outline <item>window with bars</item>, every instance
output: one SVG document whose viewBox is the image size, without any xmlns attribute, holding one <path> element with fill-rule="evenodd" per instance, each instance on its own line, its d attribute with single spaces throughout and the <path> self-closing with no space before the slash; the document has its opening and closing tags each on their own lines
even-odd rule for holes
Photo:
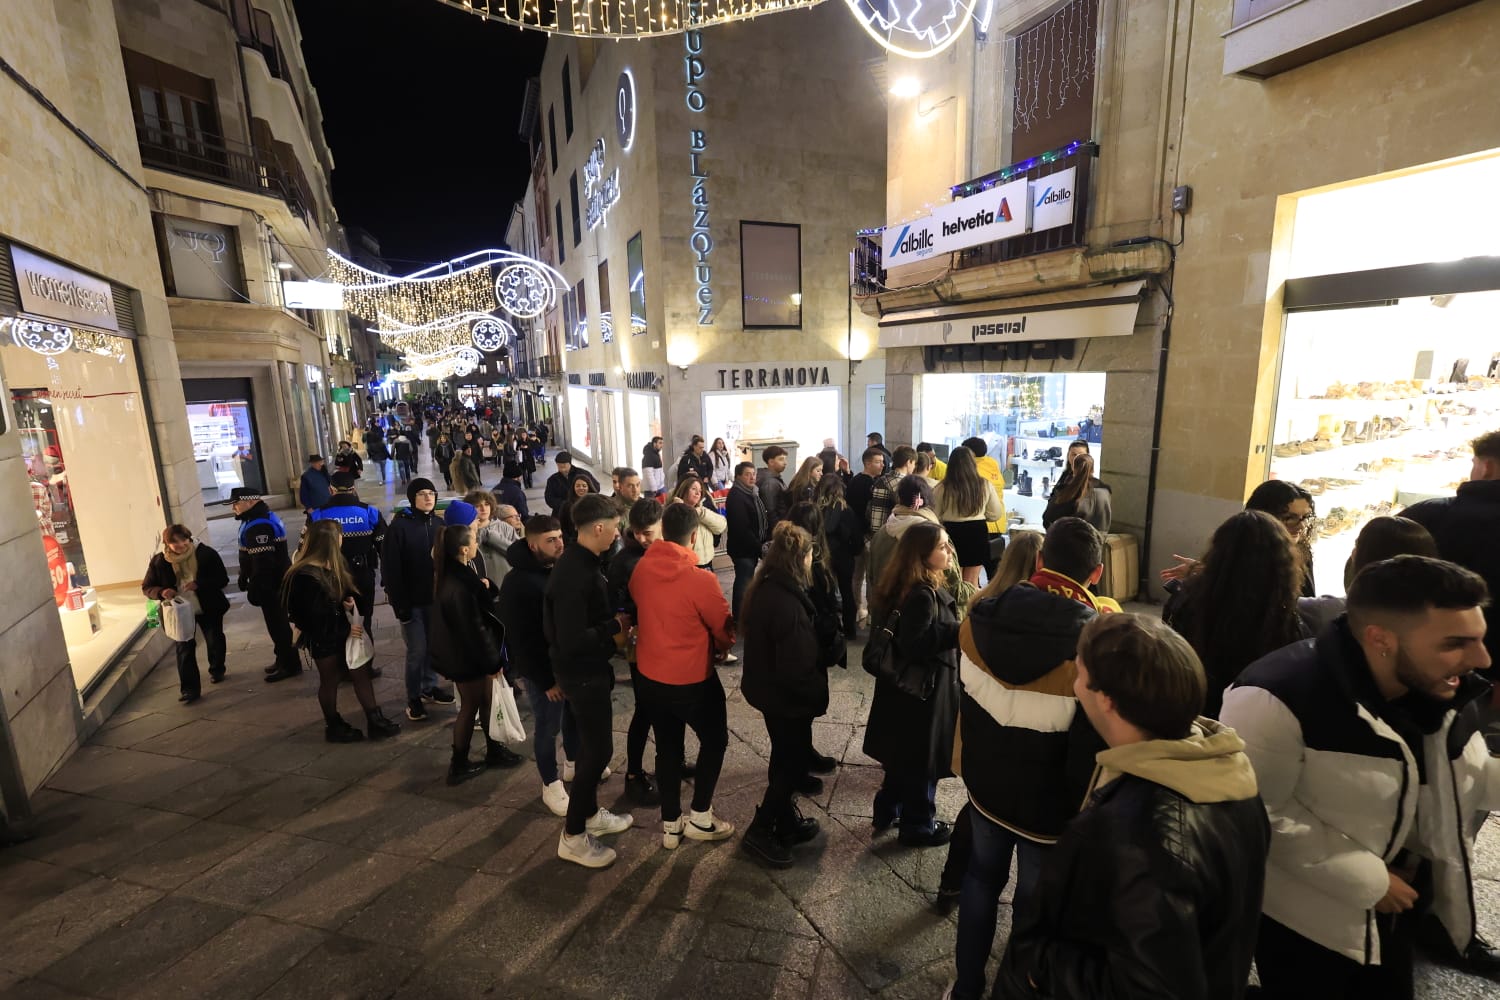
<svg viewBox="0 0 1500 1000">
<path fill-rule="evenodd" d="M 1011 38 L 1011 63 L 1014 79 L 1011 95 L 1009 161 L 1019 162 L 1077 140 L 1086 141 L 1092 138 L 1099 0 L 1070 0 L 1041 22 Z"/>
</svg>

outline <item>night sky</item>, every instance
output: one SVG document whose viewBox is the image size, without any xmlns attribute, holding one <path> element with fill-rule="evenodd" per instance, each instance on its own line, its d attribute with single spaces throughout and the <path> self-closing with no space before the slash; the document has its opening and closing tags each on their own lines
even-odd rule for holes
<svg viewBox="0 0 1500 1000">
<path fill-rule="evenodd" d="M 517 136 L 525 81 L 539 72 L 547 36 L 482 20 L 431 0 L 293 0 L 302 29 L 304 53 L 323 113 L 323 128 L 334 157 L 333 198 L 341 222 L 371 231 L 397 273 L 501 244 L 512 206 L 523 196 L 529 173 L 528 150 Z"/>
</svg>

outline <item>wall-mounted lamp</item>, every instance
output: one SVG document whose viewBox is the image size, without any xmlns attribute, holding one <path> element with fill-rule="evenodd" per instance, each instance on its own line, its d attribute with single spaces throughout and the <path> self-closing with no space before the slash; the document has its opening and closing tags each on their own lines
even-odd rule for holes
<svg viewBox="0 0 1500 1000">
<path fill-rule="evenodd" d="M 676 366 L 680 372 L 683 379 L 685 380 L 689 367 L 689 365 L 685 364 L 680 364 Z"/>
<path fill-rule="evenodd" d="M 279 261 L 275 263 L 277 268 L 284 271 L 289 271 L 293 269 L 294 265 L 291 263 L 284 261 Z"/>
<path fill-rule="evenodd" d="M 849 372 L 851 381 L 862 363 L 862 359 L 851 359 L 849 362 Z"/>
<path fill-rule="evenodd" d="M 895 97 L 902 98 L 911 98 L 920 95 L 922 88 L 921 83 L 915 76 L 904 76 L 895 81 L 890 88 L 890 94 Z"/>
</svg>

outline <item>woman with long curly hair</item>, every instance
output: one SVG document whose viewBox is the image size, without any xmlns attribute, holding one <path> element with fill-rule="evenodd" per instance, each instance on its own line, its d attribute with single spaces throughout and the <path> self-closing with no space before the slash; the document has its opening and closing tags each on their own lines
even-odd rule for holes
<svg viewBox="0 0 1500 1000">
<path fill-rule="evenodd" d="M 950 775 L 959 702 L 958 657 L 959 620 L 953 595 L 945 589 L 945 576 L 951 556 L 945 531 L 938 525 L 922 521 L 908 528 L 880 579 L 874 604 L 900 611 L 894 630 L 896 659 L 907 669 L 920 665 L 934 680 L 931 695 L 924 700 L 877 678 L 862 750 L 885 767 L 884 781 L 874 800 L 873 823 L 876 833 L 900 824 L 900 842 L 909 846 L 939 846 L 950 840 L 952 825 L 936 820 L 935 794 L 937 780 Z"/>
<path fill-rule="evenodd" d="M 351 671 L 345 659 L 345 640 L 362 635 L 362 626 L 347 613 L 355 608 L 356 582 L 341 550 L 342 530 L 339 521 L 325 520 L 310 523 L 293 562 L 283 578 L 280 598 L 290 620 L 300 630 L 300 646 L 309 650 L 319 673 L 318 702 L 325 718 L 325 736 L 328 742 L 345 743 L 365 739 L 365 733 L 347 723 L 336 710 L 339 682 L 347 676 L 366 715 L 370 739 L 393 736 L 400 732 L 399 725 L 385 718 L 374 697 L 369 662 Z"/>
<path fill-rule="evenodd" d="M 1247 666 L 1266 655 L 1308 635 L 1297 611 L 1301 569 L 1291 536 L 1277 519 L 1264 511 L 1245 510 L 1227 519 L 1214 533 L 1208 551 L 1186 579 L 1179 599 L 1163 618 L 1187 640 L 1202 661 L 1209 682 L 1203 715 L 1217 719 L 1224 691 Z"/>
</svg>

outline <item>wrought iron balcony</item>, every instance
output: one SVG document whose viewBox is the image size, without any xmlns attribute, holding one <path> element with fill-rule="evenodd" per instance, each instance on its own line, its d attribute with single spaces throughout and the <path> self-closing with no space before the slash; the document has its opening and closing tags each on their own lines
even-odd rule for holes
<svg viewBox="0 0 1500 1000">
<path fill-rule="evenodd" d="M 283 168 L 275 160 L 250 146 L 186 128 L 182 124 L 151 116 L 142 116 L 135 122 L 143 166 L 222 184 L 239 189 L 280 199 L 305 221 L 311 222 L 311 198 L 294 172 Z"/>
</svg>

